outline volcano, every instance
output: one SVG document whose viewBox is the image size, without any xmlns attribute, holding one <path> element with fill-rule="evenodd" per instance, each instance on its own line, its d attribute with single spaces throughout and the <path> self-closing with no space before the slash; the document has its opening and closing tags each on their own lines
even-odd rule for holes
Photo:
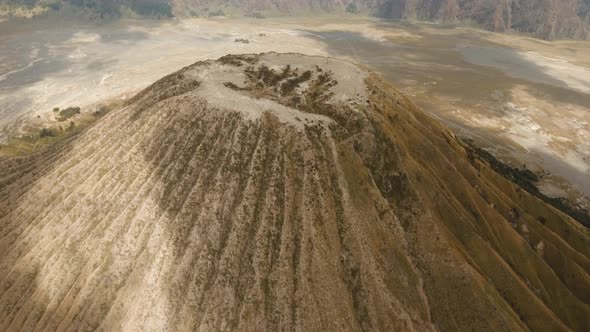
<svg viewBox="0 0 590 332">
<path fill-rule="evenodd" d="M 346 61 L 329 58 L 274 53 L 255 55 L 230 55 L 217 60 L 198 62 L 158 81 L 80 133 L 30 156 L 0 159 L 0 331 L 96 330 L 309 331 L 437 331 L 584 331 L 590 324 L 590 233 L 582 225 L 500 175 L 470 147 L 371 71 Z"/>
</svg>

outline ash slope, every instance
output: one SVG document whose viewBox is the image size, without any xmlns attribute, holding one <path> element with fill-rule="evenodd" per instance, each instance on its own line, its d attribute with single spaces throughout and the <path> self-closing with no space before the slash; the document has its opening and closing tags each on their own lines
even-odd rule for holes
<svg viewBox="0 0 590 332">
<path fill-rule="evenodd" d="M 127 107 L 112 112 L 87 131 L 41 154 L 0 162 L 0 331 L 53 330 L 440 330 L 583 331 L 590 323 L 590 238 L 587 230 L 568 217 L 521 190 L 492 171 L 446 130 L 372 73 L 346 62 L 327 58 L 268 54 L 255 56 L 229 56 L 216 61 L 201 62 L 165 77 L 132 99 Z"/>
</svg>

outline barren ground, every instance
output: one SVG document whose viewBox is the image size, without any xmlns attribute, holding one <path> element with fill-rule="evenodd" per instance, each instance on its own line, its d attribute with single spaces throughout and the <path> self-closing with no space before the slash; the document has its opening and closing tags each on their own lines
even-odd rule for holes
<svg viewBox="0 0 590 332">
<path fill-rule="evenodd" d="M 360 62 L 379 72 L 431 114 L 447 123 L 459 134 L 475 138 L 508 161 L 525 163 L 532 168 L 544 168 L 565 178 L 586 195 L 590 194 L 590 125 L 589 121 L 590 103 L 590 45 L 582 42 L 550 42 L 466 29 L 443 29 L 430 25 L 402 25 L 367 19 L 347 21 L 332 17 L 301 19 L 203 19 L 183 21 L 128 21 L 99 26 L 76 22 L 63 29 L 58 22 L 20 23 L 0 21 L 0 141 L 52 120 L 54 107 L 80 106 L 89 113 L 102 101 L 112 98 L 127 98 L 156 79 L 196 61 L 220 57 L 229 53 L 294 52 L 315 55 L 330 55 Z M 546 191 L 579 198 L 563 186 L 563 179 L 547 176 L 543 187 Z M 248 39 L 248 43 L 236 42 L 236 39 Z"/>
</svg>

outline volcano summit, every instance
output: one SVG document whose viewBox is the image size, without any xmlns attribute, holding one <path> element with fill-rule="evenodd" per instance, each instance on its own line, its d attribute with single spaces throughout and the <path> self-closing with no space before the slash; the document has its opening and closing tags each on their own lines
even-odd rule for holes
<svg viewBox="0 0 590 332">
<path fill-rule="evenodd" d="M 0 159 L 0 331 L 61 330 L 209 330 L 270 331 L 283 330 L 484 331 L 582 331 L 590 325 L 590 234 L 582 225 L 499 175 L 464 143 L 376 75 L 356 65 L 340 60 L 291 54 L 236 55 L 194 64 L 158 81 L 84 131 L 33 156 Z"/>
</svg>

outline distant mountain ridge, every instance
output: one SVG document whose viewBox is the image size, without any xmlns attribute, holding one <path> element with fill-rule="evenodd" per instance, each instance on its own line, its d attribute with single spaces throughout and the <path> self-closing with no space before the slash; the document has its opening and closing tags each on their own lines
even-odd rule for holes
<svg viewBox="0 0 590 332">
<path fill-rule="evenodd" d="M 245 14 L 259 17 L 277 15 L 294 15 L 308 13 L 345 13 L 377 16 L 382 18 L 428 21 L 446 23 L 464 23 L 475 24 L 490 31 L 505 32 L 511 31 L 528 34 L 541 39 L 588 39 L 590 28 L 590 0 L 351 0 L 170 0 L 40 0 L 0 0 L 0 5 L 32 7 L 37 6 L 58 10 L 64 5 L 97 13 L 101 18 L 119 16 L 127 9 L 139 15 L 150 16 L 221 16 L 225 14 Z"/>
<path fill-rule="evenodd" d="M 590 0 L 584 0 L 391 0 L 391 11 L 382 13 L 389 17 L 413 19 L 430 21 L 453 22 L 457 21 L 472 22 L 489 30 L 500 32 L 513 31 L 530 34 L 543 39 L 587 39 L 590 25 Z"/>
<path fill-rule="evenodd" d="M 238 8 L 247 12 L 266 11 L 284 13 L 296 12 L 302 10 L 314 11 L 362 13 L 385 18 L 427 21 L 446 23 L 474 23 L 488 30 L 500 32 L 512 31 L 529 34 L 541 39 L 587 39 L 590 28 L 590 0 L 353 0 L 234 0 L 172 0 L 172 6 L 178 14 L 204 10 Z"/>
</svg>

